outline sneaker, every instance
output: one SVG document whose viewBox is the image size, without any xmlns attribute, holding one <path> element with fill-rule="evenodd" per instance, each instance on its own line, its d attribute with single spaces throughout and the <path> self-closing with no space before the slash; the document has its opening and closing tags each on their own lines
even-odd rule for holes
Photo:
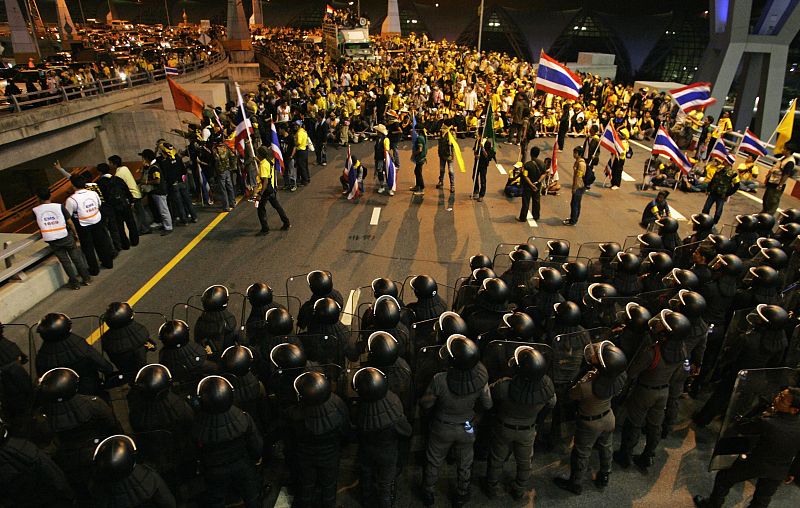
<svg viewBox="0 0 800 508">
<path fill-rule="evenodd" d="M 450 192 L 451 194 L 455 193 L 455 188 L 453 187 L 450 188 Z"/>
<path fill-rule="evenodd" d="M 66 287 L 69 289 L 74 290 L 80 290 L 81 286 L 81 284 L 77 282 L 71 282 L 73 283 L 68 283 Z"/>
<path fill-rule="evenodd" d="M 290 230 L 291 224 L 289 223 L 286 223 L 279 229 L 286 232 L 289 228 Z"/>
<path fill-rule="evenodd" d="M 344 190 L 340 193 L 343 195 L 347 195 L 349 194 L 349 190 Z"/>
<path fill-rule="evenodd" d="M 412 192 L 418 192 L 420 190 L 419 187 L 415 186 L 411 187 L 408 189 Z"/>
<path fill-rule="evenodd" d="M 259 236 L 265 236 L 269 234 L 270 230 L 266 229 L 268 230 L 262 230 L 256 235 Z"/>
<path fill-rule="evenodd" d="M 478 194 L 473 193 L 471 196 L 471 199 L 476 199 L 478 198 Z"/>
<path fill-rule="evenodd" d="M 436 188 L 437 189 L 442 189 L 443 187 L 443 182 L 439 181 L 441 182 L 437 183 Z"/>
<path fill-rule="evenodd" d="M 620 187 L 615 185 L 610 188 L 613 190 L 618 190 L 619 188 Z"/>
<path fill-rule="evenodd" d="M 378 194 L 384 194 L 386 191 L 385 187 L 379 187 L 377 191 Z"/>
<path fill-rule="evenodd" d="M 518 218 L 514 219 L 518 222 L 526 222 L 526 219 L 523 219 L 518 217 Z"/>
<path fill-rule="evenodd" d="M 610 473 L 604 472 L 598 472 L 595 479 L 594 478 L 594 483 L 596 487 L 602 489 L 609 485 L 609 477 Z"/>
<path fill-rule="evenodd" d="M 81 284 L 84 286 L 90 286 L 92 281 L 92 277 L 90 276 L 83 280 L 83 281 Z"/>
<path fill-rule="evenodd" d="M 197 217 L 192 217 L 191 219 L 191 223 L 197 223 L 198 221 Z"/>
<path fill-rule="evenodd" d="M 321 165 L 324 167 L 327 166 L 327 162 L 323 162 Z"/>
<path fill-rule="evenodd" d="M 395 195 L 395 191 L 393 190 L 389 190 L 388 193 L 389 196 L 393 196 Z"/>
<path fill-rule="evenodd" d="M 568 226 L 573 226 L 577 224 L 573 222 L 569 219 L 566 219 L 562 221 L 562 224 Z"/>
<path fill-rule="evenodd" d="M 297 185 L 293 185 L 289 190 L 291 192 L 296 192 L 298 189 Z"/>
<path fill-rule="evenodd" d="M 477 202 L 481 202 L 483 201 L 483 197 L 478 196 L 480 197 L 477 198 Z"/>
</svg>

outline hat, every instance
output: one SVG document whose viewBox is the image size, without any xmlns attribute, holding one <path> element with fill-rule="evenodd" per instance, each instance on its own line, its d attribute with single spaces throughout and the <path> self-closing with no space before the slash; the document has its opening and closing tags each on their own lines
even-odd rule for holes
<svg viewBox="0 0 800 508">
<path fill-rule="evenodd" d="M 521 168 L 525 165 L 520 161 L 519 161 L 515 163 L 514 163 L 513 167 L 516 168 Z"/>
<path fill-rule="evenodd" d="M 263 145 L 257 149 L 257 156 L 262 159 L 268 158 L 272 152 L 269 148 Z"/>
<path fill-rule="evenodd" d="M 379 124 L 374 127 L 375 131 L 376 131 L 384 135 L 388 135 L 388 130 L 383 124 Z"/>
<path fill-rule="evenodd" d="M 293 123 L 298 126 L 303 126 L 303 121 L 301 120 L 297 120 Z"/>
<path fill-rule="evenodd" d="M 143 151 L 138 153 L 138 155 L 145 159 L 149 161 L 152 160 L 156 158 L 156 156 L 154 151 L 150 149 L 144 149 Z"/>
</svg>

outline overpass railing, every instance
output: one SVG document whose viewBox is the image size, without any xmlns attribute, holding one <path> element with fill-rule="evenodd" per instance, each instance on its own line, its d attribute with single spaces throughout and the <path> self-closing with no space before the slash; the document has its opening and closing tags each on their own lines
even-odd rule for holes
<svg viewBox="0 0 800 508">
<path fill-rule="evenodd" d="M 41 238 L 41 233 L 37 232 L 20 240 L 14 241 L 7 241 L 3 243 L 3 248 L 0 252 L 0 283 L 12 279 L 25 281 L 27 278 L 25 270 L 31 267 L 49 256 L 52 252 L 51 248 L 46 243 L 40 242 Z M 19 254 L 37 244 L 38 249 L 19 259 Z"/>
<path fill-rule="evenodd" d="M 64 86 L 57 88 L 4 97 L 0 96 L 0 113 L 17 113 L 34 108 L 103 95 L 165 80 L 167 75 L 163 67 L 152 72 L 146 71 L 127 75 L 123 73 L 119 76 L 112 78 L 106 78 L 80 84 Z M 198 61 L 177 68 L 179 75 L 192 73 L 223 61 L 227 57 L 222 53 L 218 53 L 205 60 Z"/>
</svg>

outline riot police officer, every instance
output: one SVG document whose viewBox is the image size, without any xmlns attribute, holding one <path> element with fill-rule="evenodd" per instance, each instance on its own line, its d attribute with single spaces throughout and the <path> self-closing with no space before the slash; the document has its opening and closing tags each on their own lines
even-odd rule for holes
<svg viewBox="0 0 800 508">
<path fill-rule="evenodd" d="M 641 284 L 638 278 L 641 261 L 635 254 L 628 252 L 619 252 L 615 257 L 616 267 L 611 284 L 617 291 L 620 296 L 632 296 L 641 292 Z"/>
<path fill-rule="evenodd" d="M 330 383 L 322 373 L 312 371 L 303 373 L 295 379 L 294 386 L 299 404 L 295 409 L 302 415 L 293 429 L 297 456 L 300 489 L 295 500 L 299 508 L 309 508 L 313 507 L 332 508 L 336 506 L 337 482 L 342 441 L 350 426 L 347 406 L 337 394 L 332 393 Z M 319 492 L 319 498 L 314 494 Z"/>
<path fill-rule="evenodd" d="M 742 286 L 737 293 L 733 304 L 735 309 L 741 309 L 755 306 L 761 304 L 779 304 L 781 300 L 780 293 L 780 276 L 776 270 L 766 265 L 751 267 L 745 274 L 742 280 Z"/>
<path fill-rule="evenodd" d="M 591 282 L 609 282 L 612 280 L 614 273 L 614 267 L 613 262 L 616 258 L 617 254 L 622 251 L 622 247 L 617 242 L 605 242 L 598 245 L 600 252 L 599 257 L 600 271 L 596 276 L 596 280 Z"/>
<path fill-rule="evenodd" d="M 375 302 L 366 309 L 362 315 L 361 320 L 361 328 L 367 330 L 374 329 L 373 318 L 374 320 L 374 307 L 378 300 L 383 296 L 390 296 L 396 301 L 401 309 L 403 305 L 399 297 L 399 291 L 395 282 L 388 278 L 377 278 L 372 281 L 370 286 L 372 290 Z"/>
<path fill-rule="evenodd" d="M 756 216 L 758 222 L 756 231 L 760 237 L 770 237 L 775 226 L 776 222 L 775 217 L 771 214 L 766 212 L 763 212 L 756 214 Z"/>
<path fill-rule="evenodd" d="M 381 508 L 390 508 L 394 505 L 400 441 L 404 438 L 409 438 L 412 433 L 412 428 L 397 395 L 389 390 L 389 383 L 384 373 L 375 367 L 365 367 L 355 373 L 352 380 L 353 388 L 358 395 L 356 426 L 358 431 L 360 479 L 362 506 L 376 505 Z"/>
<path fill-rule="evenodd" d="M 570 461 L 570 475 L 568 479 L 557 477 L 553 479 L 558 487 L 576 494 L 581 494 L 584 475 L 589 468 L 589 462 L 593 448 L 597 448 L 600 456 L 600 468 L 594 481 L 595 485 L 602 489 L 608 485 L 611 468 L 613 446 L 612 442 L 615 425 L 615 416 L 611 406 L 611 399 L 620 393 L 627 379 L 625 372 L 627 365 L 626 355 L 609 341 L 604 341 L 598 344 L 588 344 L 584 350 L 584 358 L 591 368 L 568 392 L 569 398 L 576 401 L 578 406 L 575 438 Z"/>
<path fill-rule="evenodd" d="M 130 381 L 146 363 L 146 356 L 148 351 L 155 351 L 156 345 L 150 340 L 147 328 L 134 320 L 134 312 L 129 304 L 122 302 L 112 302 L 108 307 L 103 317 L 109 329 L 101 336 L 103 351 L 107 353 L 119 372 L 123 375 L 124 379 Z"/>
<path fill-rule="evenodd" d="M 183 320 L 173 320 L 162 325 L 159 330 L 159 339 L 163 345 L 159 353 L 159 363 L 168 368 L 173 377 L 177 392 L 182 395 L 189 395 L 194 389 L 195 384 L 203 377 L 216 371 L 213 363 L 207 361 L 206 350 L 196 342 L 190 342 L 189 327 Z"/>
<path fill-rule="evenodd" d="M 676 247 L 682 244 L 678 233 L 679 225 L 677 220 L 672 217 L 663 217 L 655 221 L 655 223 L 658 227 L 658 234 L 661 238 L 663 247 L 671 257 Z"/>
<path fill-rule="evenodd" d="M 251 343 L 251 347 L 258 360 L 255 365 L 255 369 L 262 382 L 266 385 L 268 379 L 274 370 L 270 358 L 270 354 L 275 346 L 282 343 L 289 343 L 301 345 L 299 338 L 292 333 L 294 329 L 294 321 L 289 311 L 284 308 L 278 307 L 267 310 L 264 319 L 265 328 L 258 333 Z"/>
<path fill-rule="evenodd" d="M 750 258 L 749 249 L 758 239 L 758 234 L 757 230 L 758 224 L 758 218 L 753 214 L 746 215 L 740 214 L 735 217 L 736 222 L 735 233 L 732 238 L 736 246 L 736 250 L 735 254 L 741 258 Z"/>
<path fill-rule="evenodd" d="M 558 269 L 550 267 L 540 267 L 537 271 L 538 276 L 536 282 L 539 291 L 535 294 L 534 305 L 525 310 L 530 313 L 541 330 L 545 329 L 548 321 L 553 315 L 555 305 L 565 301 L 564 297 L 559 293 L 563 288 L 564 283 L 561 273 Z"/>
<path fill-rule="evenodd" d="M 458 289 L 453 306 L 453 309 L 458 312 L 461 312 L 475 302 L 476 299 L 484 280 L 496 277 L 496 274 L 492 268 L 481 267 L 473 270 L 470 276 L 464 284 Z"/>
<path fill-rule="evenodd" d="M 543 261 L 551 263 L 556 263 L 560 264 L 566 262 L 568 256 L 570 251 L 570 244 L 565 240 L 550 240 L 546 243 L 548 250 L 547 258 Z"/>
<path fill-rule="evenodd" d="M 14 435 L 17 437 L 26 435 L 26 430 L 29 426 L 29 422 L 33 401 L 33 388 L 30 375 L 24 366 L 28 361 L 28 357 L 20 350 L 19 346 L 4 336 L 4 326 L 0 322 L 0 413 L 7 421 L 7 427 L 14 428 Z"/>
<path fill-rule="evenodd" d="M 410 284 L 417 299 L 416 302 L 409 303 L 407 307 L 414 313 L 414 317 L 413 322 L 417 322 L 437 318 L 447 310 L 447 305 L 438 293 L 438 287 L 436 281 L 431 277 L 427 275 L 419 275 L 412 278 Z"/>
<path fill-rule="evenodd" d="M 219 376 L 213 375 L 204 378 L 198 383 L 196 394 L 199 405 L 199 410 L 195 418 L 195 425 L 192 430 L 193 436 L 198 445 L 202 473 L 208 487 L 205 494 L 206 505 L 213 508 L 224 508 L 229 487 L 234 490 L 246 508 L 260 507 L 261 481 L 256 468 L 261 459 L 262 447 L 262 439 L 251 416 L 234 405 L 233 389 L 229 381 Z"/>
<path fill-rule="evenodd" d="M 203 346 L 211 357 L 216 359 L 224 349 L 236 343 L 239 339 L 238 332 L 237 319 L 227 308 L 229 301 L 229 293 L 227 287 L 220 285 L 213 285 L 206 289 L 201 298 L 203 311 L 196 321 L 194 333 L 194 341 Z"/>
<path fill-rule="evenodd" d="M 124 435 L 112 435 L 101 441 L 94 451 L 93 459 L 95 472 L 90 488 L 91 493 L 96 505 L 111 508 L 125 508 L 133 506 L 151 506 L 155 508 L 175 508 L 177 502 L 159 473 L 148 465 L 137 462 L 137 449 L 133 439 Z"/>
<path fill-rule="evenodd" d="M 223 376 L 232 384 L 234 397 L 234 404 L 252 417 L 259 431 L 263 434 L 266 427 L 266 421 L 265 392 L 264 388 L 252 371 L 254 363 L 254 354 L 247 346 L 235 345 L 225 349 L 220 357 L 220 368 Z"/>
<path fill-rule="evenodd" d="M 552 381 L 546 374 L 548 367 L 545 357 L 542 353 L 531 346 L 519 346 L 508 361 L 515 374 L 511 377 L 504 377 L 492 384 L 490 388 L 493 402 L 496 409 L 496 417 L 491 429 L 490 450 L 487 468 L 487 493 L 491 499 L 500 493 L 499 480 L 506 460 L 512 452 L 516 463 L 516 476 L 511 489 L 511 495 L 516 500 L 524 499 L 531 488 L 530 484 L 536 423 L 539 412 L 546 406 L 554 407 L 556 400 L 556 396 Z"/>
<path fill-rule="evenodd" d="M 553 340 L 559 335 L 580 333 L 585 330 L 581 324 L 581 311 L 578 305 L 570 301 L 555 303 L 553 307 L 554 311 L 550 325 L 545 335 L 545 343 L 552 345 Z"/>
<path fill-rule="evenodd" d="M 44 342 L 37 352 L 35 361 L 37 372 L 42 373 L 60 367 L 66 367 L 76 372 L 80 379 L 77 391 L 82 394 L 95 395 L 103 393 L 103 388 L 100 374 L 110 375 L 114 370 L 113 365 L 109 362 L 96 350 L 89 345 L 84 338 L 71 332 L 72 324 L 71 320 L 65 314 L 50 313 L 40 320 L 37 326 L 37 332 Z"/>
<path fill-rule="evenodd" d="M 488 410 L 492 407 L 491 395 L 487 384 L 488 376 L 486 369 L 480 361 L 479 349 L 475 343 L 463 335 L 452 335 L 440 349 L 440 357 L 448 363 L 447 372 L 436 373 L 420 401 L 421 408 L 433 411 L 427 447 L 422 489 L 423 503 L 427 506 L 434 505 L 435 488 L 438 481 L 439 469 L 452 447 L 457 469 L 457 490 L 453 505 L 462 506 L 470 498 L 470 480 L 473 458 L 473 444 L 475 440 L 474 418 L 476 404 Z"/>
<path fill-rule="evenodd" d="M 517 249 L 509 254 L 511 262 L 511 267 L 503 273 L 500 277 L 512 291 L 512 296 L 511 301 L 519 307 L 523 308 L 532 303 L 532 296 L 535 291 L 534 281 L 535 273 L 534 271 L 536 259 L 528 250 L 522 249 Z"/>
<path fill-rule="evenodd" d="M 664 289 L 663 279 L 673 268 L 673 264 L 671 256 L 664 252 L 650 252 L 642 263 L 641 288 L 643 292 L 649 292 Z"/>
<path fill-rule="evenodd" d="M 332 276 L 329 271 L 315 270 L 307 274 L 306 279 L 308 286 L 312 293 L 311 297 L 302 304 L 297 317 L 297 321 L 298 329 L 304 330 L 308 327 L 313 314 L 313 309 L 315 302 L 322 298 L 332 298 L 340 307 L 344 306 L 344 301 L 340 292 L 334 288 Z"/>
<path fill-rule="evenodd" d="M 389 295 L 381 295 L 371 307 L 371 323 L 369 327 L 364 326 L 362 321 L 362 327 L 366 332 L 355 348 L 348 344 L 348 357 L 351 361 L 355 361 L 358 357 L 364 351 L 365 345 L 364 343 L 372 331 L 383 331 L 392 335 L 398 343 L 401 356 L 407 359 L 411 358 L 412 348 L 410 341 L 410 333 L 408 329 L 401 320 L 401 307 L 398 300 Z"/>
<path fill-rule="evenodd" d="M 582 300 L 583 304 L 581 310 L 582 324 L 586 329 L 602 326 L 608 326 L 614 323 L 615 317 L 613 314 L 613 305 L 604 300 L 617 297 L 617 291 L 614 286 L 604 283 L 593 283 L 589 287 Z"/>
<path fill-rule="evenodd" d="M 615 461 L 625 469 L 630 465 L 633 450 L 638 443 L 643 426 L 645 428 L 646 442 L 644 450 L 632 460 L 644 474 L 654 462 L 655 452 L 661 436 L 661 428 L 669 392 L 669 382 L 676 370 L 682 367 L 684 359 L 683 341 L 692 329 L 688 319 L 680 313 L 665 309 L 658 315 L 649 321 L 650 332 L 655 344 L 645 345 L 634 358 L 628 372 L 629 377 L 636 380 L 625 404 L 628 417 L 623 427 L 621 447 L 613 456 Z"/>
<path fill-rule="evenodd" d="M 564 299 L 580 304 L 583 296 L 588 288 L 589 284 L 588 280 L 589 276 L 589 272 L 588 267 L 585 262 L 579 260 L 562 264 L 562 270 L 565 275 L 565 286 L 563 290 Z"/>
<path fill-rule="evenodd" d="M 662 239 L 656 232 L 649 232 L 637 235 L 637 241 L 639 246 L 640 258 L 646 258 L 650 253 L 662 251 L 664 248 Z"/>
<path fill-rule="evenodd" d="M 635 354 L 639 349 L 642 344 L 648 344 L 650 340 L 648 324 L 652 316 L 649 310 L 645 307 L 635 302 L 628 302 L 623 310 L 618 313 L 617 320 L 623 325 L 614 329 L 617 334 L 613 341 L 616 346 L 625 354 L 626 358 L 633 358 Z"/>
<path fill-rule="evenodd" d="M 251 311 L 247 318 L 245 328 L 245 336 L 246 344 L 258 345 L 263 334 L 267 333 L 266 314 L 269 310 L 276 308 L 284 308 L 283 306 L 275 302 L 272 288 L 267 283 L 254 283 L 249 286 L 246 291 L 246 296 L 251 306 Z"/>
<path fill-rule="evenodd" d="M 310 361 L 322 363 L 335 363 L 340 365 L 344 364 L 344 355 L 349 336 L 346 326 L 340 322 L 341 307 L 333 298 L 327 297 L 317 300 L 314 304 L 307 331 L 300 334 L 300 339 L 307 356 Z"/>
<path fill-rule="evenodd" d="M 461 316 L 467 324 L 468 330 L 467 336 L 476 341 L 480 335 L 497 329 L 502 320 L 502 316 L 509 310 L 508 301 L 511 295 L 509 288 L 501 278 L 490 278 L 484 280 L 477 295 L 476 303 L 468 306 L 461 312 Z"/>
</svg>

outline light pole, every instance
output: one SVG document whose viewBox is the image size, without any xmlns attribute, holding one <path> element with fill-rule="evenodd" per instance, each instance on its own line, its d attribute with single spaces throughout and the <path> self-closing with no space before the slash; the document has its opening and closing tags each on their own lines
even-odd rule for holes
<svg viewBox="0 0 800 508">
<path fill-rule="evenodd" d="M 484 10 L 484 0 L 481 0 L 479 11 L 479 20 L 478 39 L 477 48 L 479 55 L 481 51 L 482 35 L 483 20 Z"/>
<path fill-rule="evenodd" d="M 167 0 L 164 0 L 165 9 L 167 24 L 169 28 L 171 25 L 169 13 L 169 10 Z"/>
</svg>

